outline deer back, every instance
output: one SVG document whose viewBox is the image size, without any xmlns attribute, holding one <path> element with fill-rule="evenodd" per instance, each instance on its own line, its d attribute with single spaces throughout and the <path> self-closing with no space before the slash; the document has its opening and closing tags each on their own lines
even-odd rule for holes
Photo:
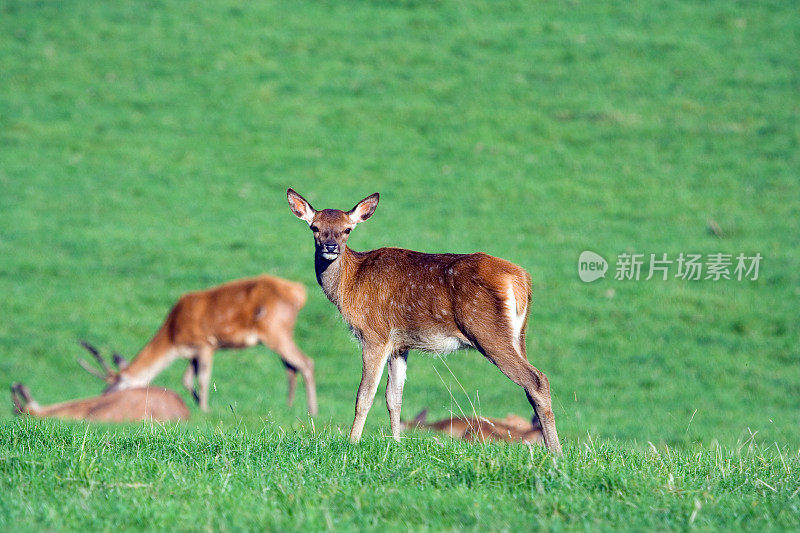
<svg viewBox="0 0 800 533">
<path fill-rule="evenodd" d="M 94 397 L 53 404 L 48 406 L 29 405 L 22 411 L 34 416 L 44 418 L 55 418 L 109 422 L 126 422 L 146 420 L 164 421 L 185 420 L 189 419 L 189 410 L 178 394 L 173 391 L 157 387 L 148 387 L 117 391 Z"/>
<path fill-rule="evenodd" d="M 482 417 L 451 417 L 431 423 L 418 422 L 414 423 L 407 423 L 406 427 L 419 427 L 444 433 L 454 438 L 459 438 L 469 441 L 507 441 L 511 442 L 524 441 L 532 443 L 542 443 L 543 439 L 540 427 L 516 415 L 510 415 L 504 419 L 497 419 Z"/>
<path fill-rule="evenodd" d="M 175 358 L 191 356 L 199 346 L 209 346 L 213 348 L 243 348 L 255 345 L 264 340 L 269 344 L 271 339 L 291 333 L 298 312 L 306 303 L 306 290 L 302 284 L 267 275 L 232 281 L 206 290 L 190 292 L 180 297 L 153 338 L 133 359 L 127 367 L 119 372 L 115 382 L 130 380 L 140 385 L 149 382 Z"/>
<path fill-rule="evenodd" d="M 515 313 L 524 314 L 530 298 L 530 278 L 526 271 L 510 262 L 483 253 L 465 254 L 429 254 L 394 248 L 383 248 L 361 253 L 346 249 L 341 262 L 341 273 L 338 285 L 339 307 L 345 320 L 357 331 L 367 337 L 388 338 L 405 347 L 437 352 L 450 350 L 469 342 L 464 326 L 497 329 L 495 321 L 499 311 L 507 317 L 510 294 L 514 296 Z"/>
</svg>

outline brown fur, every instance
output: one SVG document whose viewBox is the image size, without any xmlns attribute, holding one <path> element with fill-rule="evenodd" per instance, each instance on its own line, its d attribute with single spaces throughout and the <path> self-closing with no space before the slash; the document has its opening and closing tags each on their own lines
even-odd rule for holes
<svg viewBox="0 0 800 533">
<path fill-rule="evenodd" d="M 126 422 L 147 420 L 162 421 L 189 420 L 189 410 L 178 394 L 171 390 L 158 387 L 136 388 L 113 392 L 99 396 L 44 406 L 40 406 L 31 396 L 28 390 L 24 385 L 17 383 L 12 386 L 12 396 L 17 414 L 26 414 L 40 418 L 54 418 L 108 422 Z"/>
<path fill-rule="evenodd" d="M 218 349 L 240 349 L 261 343 L 278 354 L 284 363 L 289 384 L 288 403 L 293 403 L 296 385 L 296 372 L 301 372 L 305 382 L 308 410 L 313 416 L 318 413 L 313 361 L 298 348 L 293 339 L 293 332 L 297 314 L 307 301 L 304 285 L 268 275 L 262 275 L 255 278 L 236 280 L 205 290 L 187 293 L 180 297 L 153 338 L 126 367 L 107 376 L 107 392 L 145 386 L 177 358 L 189 358 L 190 362 L 183 379 L 183 384 L 195 397 L 203 410 L 208 409 L 208 394 L 213 354 Z M 193 385 L 196 376 L 199 390 Z"/>
<path fill-rule="evenodd" d="M 465 342 L 473 343 L 478 341 L 481 331 L 495 326 L 482 320 L 475 311 L 487 308 L 501 315 L 506 312 L 503 292 L 511 283 L 518 284 L 526 302 L 529 294 L 529 278 L 526 272 L 509 262 L 483 253 L 469 254 L 427 254 L 395 248 L 384 248 L 361 253 L 345 248 L 342 258 L 342 277 L 339 283 L 339 294 L 342 301 L 341 311 L 346 321 L 366 338 L 378 340 L 393 335 L 402 335 L 401 347 L 407 349 L 426 349 L 414 333 L 433 329 L 447 336 L 454 336 Z M 362 305 L 366 301 L 372 301 L 376 294 L 381 305 Z M 474 325 L 475 332 L 458 324 Z M 491 278 L 484 277 L 491 272 Z"/>
<path fill-rule="evenodd" d="M 365 198 L 349 211 L 330 209 L 317 211 L 301 196 L 289 188 L 286 195 L 293 213 L 309 224 L 315 238 L 315 266 L 318 280 L 328 298 L 335 304 L 362 345 L 363 366 L 361 383 L 356 400 L 356 415 L 350 435 L 352 442 L 359 440 L 385 364 L 389 367 L 386 396 L 393 436 L 399 440 L 403 382 L 405 378 L 407 353 L 410 348 L 441 353 L 468 347 L 477 349 L 513 381 L 524 388 L 531 404 L 542 423 L 545 444 L 552 451 L 559 454 L 561 449 L 555 426 L 548 381 L 545 375 L 528 362 L 525 351 L 525 335 L 531 290 L 530 276 L 524 269 L 505 260 L 482 253 L 466 254 L 429 254 L 396 248 L 385 248 L 364 252 L 355 252 L 346 246 L 350 231 L 359 223 L 371 217 L 378 203 L 378 193 Z"/>
<path fill-rule="evenodd" d="M 538 419 L 531 421 L 511 413 L 502 419 L 498 419 L 482 417 L 452 417 L 430 423 L 426 423 L 427 410 L 420 413 L 413 421 L 403 422 L 403 429 L 410 429 L 419 428 L 444 433 L 454 438 L 460 438 L 467 441 L 497 441 L 543 443 L 543 436 Z"/>
</svg>

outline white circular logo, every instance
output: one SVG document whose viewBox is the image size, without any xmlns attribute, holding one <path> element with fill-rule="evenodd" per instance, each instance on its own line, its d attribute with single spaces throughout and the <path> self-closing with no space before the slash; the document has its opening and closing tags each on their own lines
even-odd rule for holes
<svg viewBox="0 0 800 533">
<path fill-rule="evenodd" d="M 595 252 L 589 251 L 584 251 L 579 255 L 578 268 L 578 273 L 581 280 L 588 283 L 604 277 L 609 265 L 604 258 Z"/>
</svg>

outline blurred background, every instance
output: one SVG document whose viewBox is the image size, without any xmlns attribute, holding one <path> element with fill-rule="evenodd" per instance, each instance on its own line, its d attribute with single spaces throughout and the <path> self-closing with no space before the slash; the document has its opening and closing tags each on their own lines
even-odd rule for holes
<svg viewBox="0 0 800 533">
<path fill-rule="evenodd" d="M 298 321 L 295 340 L 316 362 L 321 424 L 349 429 L 361 368 L 360 349 L 314 279 L 312 235 L 287 207 L 285 189 L 292 186 L 318 208 L 350 208 L 370 192 L 382 193 L 376 215 L 354 231 L 348 244 L 357 251 L 392 245 L 428 252 L 485 252 L 513 261 L 531 272 L 534 288 L 528 338 L 528 359 L 549 376 L 559 431 L 568 442 L 599 436 L 638 443 L 743 442 L 749 439 L 800 447 L 800 300 L 799 21 L 795 2 L 333 2 L 31 2 L 0 2 L 0 388 L 22 380 L 42 404 L 97 394 L 103 386 L 77 366 L 80 338 L 131 357 L 149 340 L 181 293 L 264 272 L 305 283 L 310 298 Z M 405 419 L 428 407 L 433 418 L 463 411 L 490 416 L 531 413 L 524 393 L 476 352 L 456 352 L 443 359 L 412 352 L 403 410 Z M 302 390 L 293 409 L 285 409 L 285 373 L 276 355 L 262 348 L 216 353 L 209 415 L 192 408 L 195 426 L 262 425 L 265 418 L 288 428 L 308 423 Z M 758 280 L 699 280 L 667 279 L 614 280 L 614 262 L 620 253 L 763 255 Z M 585 284 L 578 276 L 578 255 L 593 250 L 611 263 L 606 278 Z M 381 387 L 366 431 L 389 431 Z M 156 383 L 181 391 L 182 361 L 158 377 Z M 10 399 L 0 419 L 12 418 Z"/>
</svg>

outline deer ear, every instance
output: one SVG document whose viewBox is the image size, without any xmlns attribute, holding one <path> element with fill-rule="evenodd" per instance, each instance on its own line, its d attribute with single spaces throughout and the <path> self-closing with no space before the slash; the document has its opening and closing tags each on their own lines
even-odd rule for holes
<svg viewBox="0 0 800 533">
<path fill-rule="evenodd" d="M 18 395 L 19 393 L 19 387 L 22 385 L 19 383 L 15 383 L 11 385 L 11 390 L 12 400 L 14 404 L 15 408 L 15 414 L 22 414 L 24 411 L 24 407 L 22 404 Z"/>
<path fill-rule="evenodd" d="M 355 224 L 365 221 L 372 216 L 378 204 L 379 198 L 379 193 L 376 192 L 361 201 L 352 209 L 347 213 L 352 223 Z"/>
<path fill-rule="evenodd" d="M 316 212 L 310 204 L 300 195 L 290 188 L 287 191 L 287 198 L 292 212 L 299 218 L 305 221 L 310 225 L 312 222 Z"/>
</svg>

